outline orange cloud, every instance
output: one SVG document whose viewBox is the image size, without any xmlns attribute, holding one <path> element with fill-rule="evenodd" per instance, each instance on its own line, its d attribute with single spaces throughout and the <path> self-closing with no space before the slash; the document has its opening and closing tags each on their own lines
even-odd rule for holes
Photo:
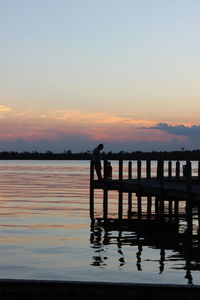
<svg viewBox="0 0 200 300">
<path fill-rule="evenodd" d="M 1 119 L 5 117 L 4 113 L 10 112 L 13 110 L 11 108 L 4 105 L 0 105 L 0 119 Z"/>
<path fill-rule="evenodd" d="M 137 126 L 138 125 L 151 126 L 156 123 L 149 120 L 137 119 L 132 116 L 132 114 L 122 115 L 113 114 L 109 114 L 101 112 L 83 112 L 76 110 L 55 110 L 57 111 L 48 112 L 50 113 L 40 115 L 40 118 L 44 120 L 51 120 L 58 121 L 63 123 L 83 125 L 89 124 L 88 125 L 94 124 L 99 125 L 105 124 L 106 126 L 111 125 L 118 125 L 116 124 L 125 125 L 133 125 Z"/>
<path fill-rule="evenodd" d="M 13 110 L 11 108 L 4 105 L 0 105 L 0 112 L 8 112 Z"/>
<path fill-rule="evenodd" d="M 27 110 L 25 111 L 18 112 L 14 113 L 16 114 L 16 116 L 22 117 L 28 115 L 32 112 L 31 110 Z"/>
<path fill-rule="evenodd" d="M 58 140 L 62 137 L 64 139 L 66 135 L 85 136 L 92 140 L 121 141 L 121 142 L 132 141 L 137 142 L 144 141 L 169 141 L 172 139 L 172 135 L 166 132 L 162 132 L 156 128 L 151 130 L 147 129 L 156 125 L 154 121 L 137 118 L 134 113 L 112 114 L 101 112 L 84 112 L 77 110 L 57 110 L 38 115 L 29 109 L 19 112 L 17 112 L 5 106 L 0 105 L 0 112 L 10 112 L 7 117 L 7 123 L 5 118 L 0 119 L 1 129 L 0 138 L 12 140 L 20 137 L 26 140 L 32 141 L 30 140 L 46 139 L 54 141 Z M 176 137 L 180 140 L 183 140 L 183 137 Z"/>
</svg>

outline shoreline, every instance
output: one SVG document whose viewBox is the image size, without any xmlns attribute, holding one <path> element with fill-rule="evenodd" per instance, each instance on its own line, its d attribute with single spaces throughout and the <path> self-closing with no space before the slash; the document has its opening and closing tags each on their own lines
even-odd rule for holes
<svg viewBox="0 0 200 300">
<path fill-rule="evenodd" d="M 200 285 L 160 284 L 127 283 L 105 282 L 71 281 L 47 280 L 36 280 L 14 279 L 0 279 L 0 294 L 2 299 L 12 299 L 17 296 L 23 299 L 35 299 L 36 296 L 43 296 L 51 298 L 59 297 L 59 299 L 85 299 L 82 297 L 94 297 L 97 299 L 110 299 L 110 297 L 115 297 L 115 299 L 133 299 L 133 297 L 155 297 L 152 299 L 199 299 L 200 291 Z"/>
</svg>

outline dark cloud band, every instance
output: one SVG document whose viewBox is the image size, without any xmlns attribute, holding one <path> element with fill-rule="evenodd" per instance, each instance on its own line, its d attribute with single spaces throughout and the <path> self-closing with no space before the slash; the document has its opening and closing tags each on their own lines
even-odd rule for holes
<svg viewBox="0 0 200 300">
<path fill-rule="evenodd" d="M 169 134 L 176 135 L 189 136 L 200 135 L 200 125 L 186 126 L 181 124 L 179 125 L 175 125 L 173 126 L 166 123 L 159 123 L 154 126 L 146 128 L 148 127 L 146 127 L 140 128 L 143 129 L 155 129 L 160 130 Z"/>
</svg>

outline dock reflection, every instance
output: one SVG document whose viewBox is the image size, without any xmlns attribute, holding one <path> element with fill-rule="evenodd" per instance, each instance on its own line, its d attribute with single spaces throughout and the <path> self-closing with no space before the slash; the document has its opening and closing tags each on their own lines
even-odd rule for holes
<svg viewBox="0 0 200 300">
<path fill-rule="evenodd" d="M 118 257 L 118 267 L 120 268 L 127 264 L 125 253 L 126 251 L 126 246 L 131 246 L 138 249 L 135 253 L 135 265 L 137 271 L 143 271 L 143 265 L 146 261 L 157 263 L 156 269 L 159 270 L 159 274 L 162 274 L 165 270 L 169 270 L 168 262 L 172 263 L 171 264 L 170 270 L 184 270 L 186 282 L 189 284 L 193 284 L 192 271 L 200 271 L 200 245 L 199 240 L 196 235 L 190 236 L 185 229 L 185 231 L 180 231 L 180 224 L 176 222 L 168 222 L 164 223 L 156 220 L 139 219 L 130 220 L 126 219 L 122 220 L 114 219 L 109 219 L 105 220 L 100 218 L 91 221 L 91 230 L 90 239 L 91 245 L 94 250 L 91 265 L 98 267 L 106 267 L 109 258 L 106 249 L 108 245 L 116 245 L 116 251 L 113 255 Z M 146 256 L 143 261 L 143 252 L 146 248 L 156 250 L 156 259 L 154 254 L 147 259 Z M 151 255 L 152 251 L 148 251 Z"/>
</svg>

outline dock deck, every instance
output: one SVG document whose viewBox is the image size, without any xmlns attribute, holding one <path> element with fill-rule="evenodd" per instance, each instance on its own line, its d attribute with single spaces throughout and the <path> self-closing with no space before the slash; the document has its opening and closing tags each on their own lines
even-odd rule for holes
<svg viewBox="0 0 200 300">
<path fill-rule="evenodd" d="M 113 180 L 100 181 L 96 180 L 93 181 L 93 189 L 102 189 L 122 191 L 125 193 L 131 192 L 134 193 L 139 194 L 142 196 L 152 196 L 157 197 L 162 195 L 166 199 L 188 200 L 188 186 L 186 183 L 186 177 L 180 177 L 179 180 L 171 179 L 167 179 L 167 178 L 163 180 L 162 187 L 159 179 L 155 178 L 149 178 L 151 179 L 144 178 L 139 181 L 136 179 Z M 200 181 L 197 177 L 193 177 L 191 183 L 190 196 L 193 202 L 197 202 L 200 201 Z"/>
</svg>

